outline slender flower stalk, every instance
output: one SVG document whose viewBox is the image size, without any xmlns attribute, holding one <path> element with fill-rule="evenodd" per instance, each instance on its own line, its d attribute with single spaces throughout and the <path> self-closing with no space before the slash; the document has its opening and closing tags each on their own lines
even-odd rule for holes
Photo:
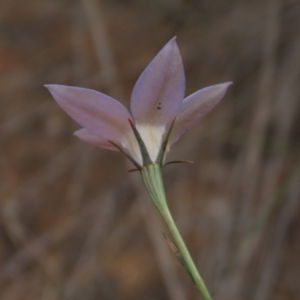
<svg viewBox="0 0 300 300">
<path fill-rule="evenodd" d="M 204 88 L 184 98 L 185 84 L 184 70 L 180 54 L 174 37 L 164 47 L 150 63 L 139 78 L 133 90 L 131 98 L 131 113 L 119 102 L 109 96 L 93 90 L 75 87 L 51 84 L 46 86 L 58 104 L 77 122 L 84 128 L 73 133 L 79 138 L 94 145 L 111 150 L 118 150 L 126 156 L 140 173 L 150 197 L 166 223 L 177 245 L 176 254 L 185 269 L 206 300 L 212 299 L 196 267 L 169 211 L 165 194 L 161 170 L 165 163 L 166 155 L 172 144 L 176 142 L 182 134 L 208 113 L 223 97 L 231 82 L 222 83 Z"/>
<path fill-rule="evenodd" d="M 152 200 L 159 211 L 161 215 L 169 229 L 175 241 L 179 251 L 176 255 L 179 260 L 184 267 L 196 286 L 202 294 L 205 300 L 211 300 L 212 298 L 202 278 L 199 273 L 189 252 L 179 232 L 168 207 L 165 194 L 162 176 L 161 172 L 161 168 L 158 164 L 153 164 L 143 168 L 141 171 L 141 174 L 147 190 Z"/>
</svg>

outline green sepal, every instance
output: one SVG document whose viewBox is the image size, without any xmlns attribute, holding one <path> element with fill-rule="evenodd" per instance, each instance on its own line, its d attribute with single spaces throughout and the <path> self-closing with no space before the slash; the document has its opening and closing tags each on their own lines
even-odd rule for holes
<svg viewBox="0 0 300 300">
<path fill-rule="evenodd" d="M 193 162 L 194 161 L 186 160 L 178 160 L 174 161 L 171 161 L 167 163 L 166 163 L 162 166 L 164 167 L 171 164 L 186 163 L 192 164 Z"/>
<path fill-rule="evenodd" d="M 143 165 L 147 165 L 152 163 L 152 161 L 150 157 L 144 142 L 139 133 L 137 129 L 136 128 L 135 124 L 133 123 L 131 119 L 128 119 L 129 122 L 132 128 L 134 134 L 136 138 L 139 145 L 143 161 Z"/>
<path fill-rule="evenodd" d="M 141 170 L 141 166 L 130 156 L 119 146 L 115 143 L 109 140 L 108 142 L 110 143 L 123 154 L 132 162 L 137 169 L 137 170 Z"/>
<path fill-rule="evenodd" d="M 166 134 L 162 143 L 161 148 L 157 157 L 156 162 L 158 165 L 163 166 L 164 156 L 165 158 L 165 152 L 167 148 L 168 141 L 172 131 L 176 118 L 175 117 L 171 124 Z"/>
</svg>

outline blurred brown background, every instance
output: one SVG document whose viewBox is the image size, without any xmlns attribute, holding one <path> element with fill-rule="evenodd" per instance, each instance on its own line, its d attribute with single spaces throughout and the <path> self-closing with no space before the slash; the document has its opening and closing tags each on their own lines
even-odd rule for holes
<svg viewBox="0 0 300 300">
<path fill-rule="evenodd" d="M 0 186 L 1 203 L 0 240 L 0 300 L 76 300 L 113 299 L 149 300 L 162 299 L 202 299 L 166 244 L 161 232 L 168 233 L 150 202 L 138 174 L 126 172 L 131 166 L 121 154 L 100 149 L 84 143 L 71 135 L 79 127 L 55 103 L 42 84 L 55 83 L 94 88 L 115 97 L 128 107 L 132 88 L 140 73 L 169 39 L 176 35 L 185 66 L 188 94 L 208 85 L 229 81 L 234 82 L 222 102 L 201 122 L 191 130 L 173 147 L 168 159 L 187 159 L 195 161 L 193 165 L 169 165 L 164 172 L 168 199 L 178 225 L 215 300 L 300 300 L 300 184 L 299 96 L 300 92 L 300 0 L 237 0 L 219 1 L 197 0 L 70 0 L 66 1 L 2 0 L 0 6 L 0 114 L 1 121 Z"/>
</svg>

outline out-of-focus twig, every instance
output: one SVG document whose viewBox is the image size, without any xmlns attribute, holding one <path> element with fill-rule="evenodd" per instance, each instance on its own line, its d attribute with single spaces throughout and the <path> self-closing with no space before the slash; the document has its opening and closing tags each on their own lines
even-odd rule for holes
<svg viewBox="0 0 300 300">
<path fill-rule="evenodd" d="M 272 249 L 271 253 L 269 253 L 264 264 L 264 267 L 261 279 L 256 291 L 254 300 L 265 300 L 269 299 L 269 296 L 275 280 L 279 272 L 279 268 L 281 256 L 284 247 L 284 243 L 288 229 L 289 224 L 290 224 L 293 217 L 299 206 L 300 202 L 300 187 L 299 183 L 300 179 L 300 173 L 298 172 L 292 183 L 289 187 L 289 193 L 287 197 L 281 212 L 278 219 L 274 232 L 270 249 Z"/>
<path fill-rule="evenodd" d="M 250 249 L 255 249 L 258 245 L 264 231 L 264 227 L 265 227 L 270 218 L 274 213 L 283 203 L 291 188 L 295 184 L 299 182 L 300 174 L 300 165 L 298 164 L 290 176 L 287 180 L 267 202 L 263 210 L 260 211 L 255 220 L 246 233 L 243 237 L 238 246 L 233 252 L 231 256 L 228 260 L 226 265 L 223 267 L 222 271 L 219 275 L 217 284 L 221 284 L 223 292 L 226 293 L 226 286 L 227 282 L 225 281 L 227 276 L 236 269 L 237 265 L 240 261 Z M 226 283 L 224 287 L 223 279 Z"/>
<path fill-rule="evenodd" d="M 281 0 L 268 0 L 268 2 L 265 23 L 265 27 L 262 38 L 262 63 L 257 96 L 257 103 L 252 122 L 250 134 L 247 145 L 245 156 L 245 161 L 242 182 L 242 210 L 240 216 L 240 229 L 244 228 L 250 223 L 254 198 L 257 192 L 257 185 L 260 178 L 262 151 L 272 111 L 272 102 L 274 94 L 274 80 L 276 61 L 276 52 L 278 45 L 280 20 Z"/>
<path fill-rule="evenodd" d="M 277 100 L 276 127 L 276 137 L 272 146 L 272 154 L 273 158 L 272 163 L 272 170 L 267 187 L 262 187 L 270 190 L 269 193 L 273 191 L 275 188 L 282 171 L 287 154 L 286 151 L 288 144 L 291 127 L 296 115 L 297 98 L 296 93 L 297 80 L 300 73 L 300 67 L 298 59 L 297 61 L 300 49 L 300 37 L 292 44 L 292 50 L 278 77 L 278 85 L 280 88 Z M 280 244 L 275 247 L 271 246 L 266 262 L 262 261 L 262 265 L 263 267 L 261 272 L 262 280 L 259 281 L 256 294 L 256 299 L 261 300 L 268 299 L 277 273 L 277 267 L 281 249 L 284 245 Z M 274 238 L 284 241 L 280 235 L 287 225 L 282 222 L 288 222 L 291 214 L 288 211 L 290 206 L 294 207 L 294 195 L 292 195 L 287 198 L 288 203 L 285 204 L 281 217 L 278 222 L 282 227 L 279 226 L 275 228 Z"/>
<path fill-rule="evenodd" d="M 89 71 L 88 45 L 86 35 L 86 30 L 83 25 L 84 21 L 84 16 L 79 12 L 78 5 L 75 6 L 73 19 L 72 26 L 72 40 L 73 62 L 73 74 L 75 82 L 79 82 L 88 77 Z"/>
<path fill-rule="evenodd" d="M 96 52 L 96 56 L 98 60 L 100 68 L 103 74 L 103 80 L 105 80 L 106 86 L 110 95 L 120 100 L 122 95 L 120 82 L 119 82 L 113 56 L 113 50 L 110 44 L 106 26 L 104 13 L 101 6 L 101 1 L 89 0 L 81 0 L 85 11 L 90 30 L 92 35 L 95 48 Z"/>
<path fill-rule="evenodd" d="M 250 134 L 247 145 L 242 179 L 241 178 L 240 196 L 242 200 L 240 204 L 241 210 L 239 213 L 238 226 L 241 232 L 245 232 L 251 221 L 255 204 L 254 200 L 257 193 L 257 189 L 261 174 L 261 162 L 264 143 L 266 136 L 271 114 L 272 101 L 274 92 L 274 78 L 276 62 L 276 50 L 278 45 L 281 4 L 281 0 L 268 0 L 265 22 L 265 26 L 262 38 L 262 65 L 257 96 L 257 103 L 252 122 Z M 239 261 L 240 262 L 238 270 L 236 274 L 232 279 L 230 285 L 227 286 L 227 291 L 226 298 L 241 298 L 242 287 L 246 268 L 253 252 L 251 251 L 252 247 L 249 247 L 249 251 L 245 251 Z"/>
<path fill-rule="evenodd" d="M 90 272 L 95 269 L 100 271 L 99 267 L 97 264 L 96 260 L 100 247 L 100 243 L 108 234 L 109 227 L 113 219 L 116 206 L 114 198 L 115 198 L 114 193 L 110 192 L 99 197 L 97 208 L 95 209 L 91 229 L 88 234 L 84 245 L 73 269 L 71 274 L 67 280 L 64 289 L 63 295 L 63 299 L 72 299 L 77 288 L 79 282 L 82 278 L 82 274 L 88 274 L 83 270 L 87 270 Z"/>
</svg>

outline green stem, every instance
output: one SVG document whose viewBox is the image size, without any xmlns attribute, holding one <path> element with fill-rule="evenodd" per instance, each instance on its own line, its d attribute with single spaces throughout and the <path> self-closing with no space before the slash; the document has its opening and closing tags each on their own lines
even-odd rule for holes
<svg viewBox="0 0 300 300">
<path fill-rule="evenodd" d="M 142 167 L 141 174 L 146 187 L 150 197 L 161 214 L 173 237 L 176 243 L 180 253 L 183 260 L 183 264 L 186 270 L 191 277 L 195 284 L 202 294 L 205 300 L 213 300 L 202 278 L 199 273 L 189 252 L 179 232 L 171 214 L 168 207 L 165 194 L 161 170 L 161 167 L 157 164 L 153 164 Z"/>
</svg>

